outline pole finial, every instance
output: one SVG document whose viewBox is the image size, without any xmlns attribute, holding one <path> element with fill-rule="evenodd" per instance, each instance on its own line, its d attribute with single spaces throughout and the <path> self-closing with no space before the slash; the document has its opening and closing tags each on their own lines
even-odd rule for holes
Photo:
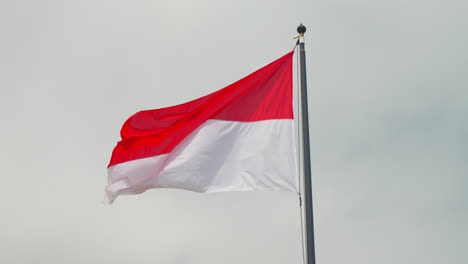
<svg viewBox="0 0 468 264">
<path fill-rule="evenodd" d="M 303 35 L 306 31 L 306 27 L 301 23 L 297 28 L 297 32 L 301 35 Z"/>
</svg>

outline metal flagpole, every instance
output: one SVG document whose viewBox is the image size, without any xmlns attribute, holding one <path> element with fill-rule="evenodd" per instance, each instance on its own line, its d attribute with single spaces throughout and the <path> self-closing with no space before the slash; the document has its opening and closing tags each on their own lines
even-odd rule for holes
<svg viewBox="0 0 468 264">
<path fill-rule="evenodd" d="M 306 72 L 305 50 L 304 45 L 304 33 L 306 32 L 306 28 L 304 25 L 300 24 L 297 29 L 299 36 L 300 67 L 300 77 L 301 91 L 300 95 L 301 107 L 302 136 L 303 150 L 303 173 L 304 181 L 305 203 L 306 240 L 307 264 L 315 264 L 315 250 L 314 233 L 313 214 L 312 191 L 311 173 L 310 150 L 309 128 L 308 115 L 307 85 Z"/>
</svg>

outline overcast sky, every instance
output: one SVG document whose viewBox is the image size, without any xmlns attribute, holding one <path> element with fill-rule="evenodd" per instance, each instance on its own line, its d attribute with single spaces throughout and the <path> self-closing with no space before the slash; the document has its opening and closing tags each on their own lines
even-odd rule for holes
<svg viewBox="0 0 468 264">
<path fill-rule="evenodd" d="M 106 168 L 123 122 L 136 111 L 179 104 L 222 88 L 290 51 L 298 24 L 307 25 L 306 41 L 311 129 L 317 263 L 404 264 L 468 263 L 468 21 L 466 1 L 400 0 L 259 1 L 121 0 L 30 0 L 0 1 L 0 158 L 1 162 L 0 223 L 0 263 L 68 263 L 166 263 L 173 264 L 302 263 L 299 209 L 296 193 L 260 192 L 204 194 L 165 189 L 151 190 L 141 195 L 119 197 L 113 206 L 101 204 L 107 179 Z"/>
</svg>

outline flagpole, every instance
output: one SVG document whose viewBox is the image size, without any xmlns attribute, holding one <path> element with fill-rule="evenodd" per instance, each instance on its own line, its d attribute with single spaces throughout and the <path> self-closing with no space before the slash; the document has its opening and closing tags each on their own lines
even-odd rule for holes
<svg viewBox="0 0 468 264">
<path fill-rule="evenodd" d="M 306 32 L 306 28 L 304 25 L 300 24 L 297 29 L 299 36 L 300 69 L 301 99 L 302 138 L 303 148 L 303 170 L 304 184 L 305 202 L 306 242 L 307 264 L 315 264 L 315 252 L 314 229 L 313 213 L 312 192 L 311 170 L 310 151 L 309 126 L 308 117 L 307 83 L 306 72 L 304 33 Z"/>
</svg>

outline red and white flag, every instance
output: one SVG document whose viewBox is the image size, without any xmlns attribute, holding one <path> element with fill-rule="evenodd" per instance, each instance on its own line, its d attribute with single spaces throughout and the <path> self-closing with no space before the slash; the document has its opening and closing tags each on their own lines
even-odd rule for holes
<svg viewBox="0 0 468 264">
<path fill-rule="evenodd" d="M 296 146 L 293 118 L 292 63 L 293 51 L 248 76 L 218 91 L 187 103 L 160 109 L 137 112 L 126 121 L 121 130 L 122 139 L 114 149 L 108 168 L 108 185 L 106 189 L 106 201 L 111 204 L 117 196 L 125 194 L 137 194 L 152 188 L 177 188 L 200 192 L 244 191 L 257 190 L 288 191 L 298 191 L 297 175 Z"/>
</svg>

